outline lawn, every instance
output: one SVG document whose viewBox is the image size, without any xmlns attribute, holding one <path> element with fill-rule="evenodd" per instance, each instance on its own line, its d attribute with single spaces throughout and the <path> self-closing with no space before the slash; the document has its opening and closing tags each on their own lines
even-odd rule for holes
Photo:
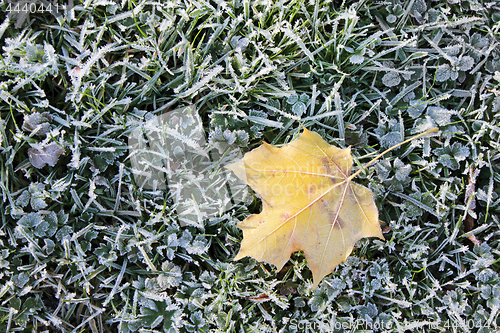
<svg viewBox="0 0 500 333">
<path fill-rule="evenodd" d="M 500 326 L 500 0 L 277 1 L 221 0 L 159 1 L 119 0 L 4 1 L 0 1 L 0 178 L 2 225 L 0 229 L 0 332 L 498 332 Z M 351 147 L 355 170 L 363 169 L 355 181 L 373 191 L 384 239 L 366 238 L 357 242 L 352 254 L 316 287 L 303 252 L 296 252 L 280 271 L 273 265 L 247 257 L 233 262 L 244 236 L 237 223 L 262 210 L 262 199 L 224 167 L 266 142 L 280 147 L 298 138 L 305 128 L 318 133 L 325 141 L 340 148 Z M 437 125 L 439 131 L 396 148 L 365 169 L 363 165 L 388 148 Z"/>
</svg>

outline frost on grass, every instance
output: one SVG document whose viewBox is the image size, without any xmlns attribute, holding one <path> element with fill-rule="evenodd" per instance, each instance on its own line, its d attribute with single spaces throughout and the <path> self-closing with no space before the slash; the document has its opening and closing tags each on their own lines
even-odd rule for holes
<svg viewBox="0 0 500 333">
<path fill-rule="evenodd" d="M 0 25 L 3 40 L 0 67 L 0 147 L 3 226 L 0 230 L 0 296 L 2 302 L 0 331 L 177 331 L 300 331 L 300 325 L 323 325 L 325 332 L 336 328 L 329 326 L 362 318 L 369 323 L 407 322 L 400 330 L 448 331 L 445 322 L 451 317 L 464 332 L 472 321 L 497 330 L 500 299 L 498 281 L 498 156 L 500 92 L 499 5 L 493 1 L 391 1 L 304 2 L 299 6 L 285 2 L 138 2 L 130 8 L 126 2 L 85 1 L 57 17 L 33 12 L 20 30 L 6 19 Z M 241 239 L 237 223 L 258 210 L 262 202 L 251 193 L 241 205 L 230 201 L 226 184 L 235 185 L 220 172 L 238 152 L 254 149 L 264 141 L 280 146 L 298 137 L 302 125 L 317 132 L 331 144 L 352 149 L 356 168 L 384 149 L 436 125 L 441 131 L 396 149 L 362 172 L 360 180 L 375 193 L 387 241 L 367 240 L 359 243 L 352 255 L 314 291 L 303 254 L 296 253 L 281 272 L 252 260 L 232 263 Z M 154 130 L 146 124 L 162 114 L 194 104 L 201 118 L 198 134 L 188 129 L 188 118 L 159 140 L 176 139 L 171 150 L 150 144 Z M 167 175 L 181 169 L 179 184 L 191 183 L 199 195 L 181 198 L 182 186 L 146 186 L 136 178 L 141 171 Z M 135 130 L 150 158 L 141 160 L 142 168 L 132 166 L 128 138 Z M 201 173 L 192 166 L 202 156 L 206 163 Z M 207 194 L 215 192 L 224 194 L 220 201 Z M 218 213 L 207 217 L 202 213 L 210 208 Z M 464 197 L 477 198 L 473 208 Z M 194 223 L 181 227 L 182 218 Z M 218 211 L 230 203 L 228 212 Z"/>
<path fill-rule="evenodd" d="M 22 128 L 32 133 L 36 133 L 36 134 L 41 136 L 47 134 L 50 130 L 51 126 L 49 125 L 52 120 L 52 116 L 49 112 L 45 112 L 41 113 L 36 112 L 29 115 L 24 115 L 24 120 Z"/>
<path fill-rule="evenodd" d="M 29 159 L 32 165 L 37 168 L 42 168 L 46 165 L 53 167 L 55 166 L 57 162 L 59 157 L 63 154 L 65 150 L 59 146 L 56 142 L 52 142 L 51 144 L 38 146 L 38 148 L 29 148 L 28 153 Z"/>
</svg>

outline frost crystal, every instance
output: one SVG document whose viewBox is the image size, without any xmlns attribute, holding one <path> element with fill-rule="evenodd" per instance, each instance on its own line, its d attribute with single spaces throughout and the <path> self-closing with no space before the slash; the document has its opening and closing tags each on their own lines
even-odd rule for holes
<svg viewBox="0 0 500 333">
<path fill-rule="evenodd" d="M 349 59 L 349 61 L 353 64 L 359 64 L 363 63 L 363 62 L 365 58 L 363 55 L 353 54 Z"/>
<path fill-rule="evenodd" d="M 455 111 L 451 111 L 441 107 L 436 107 L 432 106 L 427 109 L 427 115 L 431 117 L 439 126 L 442 126 L 448 124 L 451 120 L 451 116 L 456 113 Z"/>
<path fill-rule="evenodd" d="M 39 112 L 35 112 L 31 114 L 24 116 L 24 120 L 22 128 L 31 132 L 36 131 L 36 135 L 44 135 L 50 131 L 50 122 L 52 121 L 52 117 L 49 112 L 37 113 Z"/>
<path fill-rule="evenodd" d="M 388 87 L 392 87 L 397 85 L 401 82 L 401 78 L 398 73 L 392 72 L 388 72 L 390 73 L 387 73 L 383 76 L 382 81 L 383 84 Z"/>
</svg>

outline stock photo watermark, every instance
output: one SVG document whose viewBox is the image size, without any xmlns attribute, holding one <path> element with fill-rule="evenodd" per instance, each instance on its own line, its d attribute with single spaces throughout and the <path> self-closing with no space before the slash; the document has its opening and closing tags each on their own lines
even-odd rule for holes
<svg viewBox="0 0 500 333">
<path fill-rule="evenodd" d="M 53 0 L 54 1 L 42 0 L 7 0 L 6 12 L 10 20 L 16 20 L 15 28 L 20 28 L 29 16 L 31 14 L 39 13 L 43 14 L 47 13 L 52 15 L 57 18 L 61 16 L 66 11 L 68 11 L 74 8 L 74 0 L 63 1 Z"/>
<path fill-rule="evenodd" d="M 333 319 L 330 321 L 319 321 L 299 320 L 294 318 L 290 320 L 288 324 L 290 329 L 299 332 L 324 332 L 351 331 L 369 331 L 378 332 L 398 330 L 404 330 L 417 327 L 432 329 L 446 329 L 450 331 L 454 331 L 458 329 L 497 329 L 496 325 L 490 322 L 475 319 L 459 320 L 448 319 L 443 321 L 413 321 L 406 319 L 402 320 L 392 319 L 385 321 L 373 321 L 362 319 L 354 319 L 346 321 L 340 321 Z"/>
<path fill-rule="evenodd" d="M 220 215 L 244 201 L 248 193 L 247 186 L 223 166 L 241 158 L 242 154 L 240 149 L 229 144 L 219 143 L 218 149 L 210 149 L 207 143 L 201 119 L 194 105 L 191 105 L 151 117 L 141 124 L 128 136 L 129 154 L 135 183 L 144 190 L 156 191 L 167 190 L 173 200 L 179 220 L 181 226 L 192 225 L 201 226 L 205 219 Z"/>
<path fill-rule="evenodd" d="M 350 321 L 343 321 L 331 320 L 330 322 L 324 321 L 314 321 L 291 319 L 289 323 L 289 328 L 298 332 L 331 332 L 341 330 L 389 330 L 395 327 L 394 322 L 390 320 L 386 322 L 372 322 L 362 319 L 358 319 Z"/>
</svg>

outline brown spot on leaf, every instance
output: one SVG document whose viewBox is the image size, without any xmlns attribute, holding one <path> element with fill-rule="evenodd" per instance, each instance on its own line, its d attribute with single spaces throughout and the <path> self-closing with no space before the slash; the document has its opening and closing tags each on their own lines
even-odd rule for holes
<svg viewBox="0 0 500 333">
<path fill-rule="evenodd" d="M 335 229 L 343 229 L 345 226 L 345 222 L 339 217 L 336 218 L 338 219 L 332 219 L 333 227 Z"/>
<path fill-rule="evenodd" d="M 325 169 L 325 173 L 328 174 L 332 174 L 330 166 L 330 160 L 329 158 L 325 156 L 326 157 L 321 157 L 321 163 L 322 165 Z"/>
<path fill-rule="evenodd" d="M 312 185 L 307 188 L 307 189 L 309 196 L 314 195 L 316 191 L 316 186 L 314 185 Z"/>
<path fill-rule="evenodd" d="M 339 171 L 338 167 L 330 158 L 325 156 L 321 158 L 321 162 L 325 170 L 325 174 L 332 175 L 338 175 Z M 329 178 L 330 182 L 334 184 L 336 184 L 339 180 L 340 179 L 334 178 Z"/>
</svg>

